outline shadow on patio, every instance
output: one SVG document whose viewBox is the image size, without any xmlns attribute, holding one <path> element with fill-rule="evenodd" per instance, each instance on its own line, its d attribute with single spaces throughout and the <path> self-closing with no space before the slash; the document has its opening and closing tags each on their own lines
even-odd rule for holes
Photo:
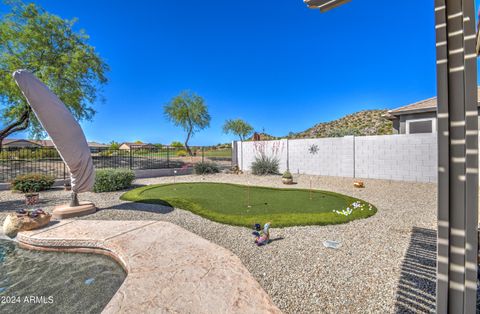
<svg viewBox="0 0 480 314">
<path fill-rule="evenodd" d="M 436 301 L 436 230 L 413 227 L 409 246 L 402 264 L 401 276 L 397 288 L 396 305 L 395 313 L 435 313 Z M 477 313 L 479 313 L 479 291 L 477 288 Z"/>
</svg>

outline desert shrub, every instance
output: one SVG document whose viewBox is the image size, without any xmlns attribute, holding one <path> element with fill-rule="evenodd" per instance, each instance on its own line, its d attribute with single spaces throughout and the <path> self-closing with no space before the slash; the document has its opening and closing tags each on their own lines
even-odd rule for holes
<svg viewBox="0 0 480 314">
<path fill-rule="evenodd" d="M 107 150 L 103 150 L 98 153 L 99 156 L 104 157 L 109 157 L 113 155 L 113 151 L 109 149 Z"/>
<path fill-rule="evenodd" d="M 8 160 L 13 159 L 13 155 L 7 150 L 5 150 L 0 152 L 0 160 Z"/>
<path fill-rule="evenodd" d="M 357 128 L 353 127 L 346 128 L 334 129 L 333 128 L 331 129 L 326 130 L 325 137 L 338 137 L 351 136 L 351 135 L 355 136 L 359 136 L 363 135 L 361 130 Z"/>
<path fill-rule="evenodd" d="M 292 179 L 293 177 L 291 173 L 289 173 L 291 172 L 287 170 L 287 172 L 286 170 L 282 176 L 282 178 L 288 179 Z"/>
<path fill-rule="evenodd" d="M 186 150 L 179 150 L 176 152 L 176 156 L 179 157 L 186 157 L 188 153 L 187 152 Z"/>
<path fill-rule="evenodd" d="M 49 189 L 54 184 L 55 178 L 51 176 L 37 173 L 27 174 L 18 176 L 11 182 L 11 186 L 13 190 L 22 191 L 20 192 L 26 193 L 33 192 L 37 192 Z"/>
<path fill-rule="evenodd" d="M 94 192 L 98 193 L 103 192 L 108 192 L 120 190 L 125 189 L 130 187 L 135 176 L 132 170 L 124 169 L 101 169 L 96 171 L 96 175 L 94 187 Z"/>
<path fill-rule="evenodd" d="M 37 149 L 21 148 L 15 155 L 20 159 L 38 159 L 51 158 L 55 158 L 59 157 L 59 155 L 56 149 L 52 148 L 44 149 Z"/>
<path fill-rule="evenodd" d="M 53 158 L 59 158 L 59 155 L 56 149 L 39 149 L 23 148 L 16 150 L 4 150 L 0 152 L 0 159 L 7 160 L 25 159 L 28 160 L 38 159 Z"/>
<path fill-rule="evenodd" d="M 276 158 L 272 157 L 268 157 L 264 155 L 260 155 L 262 156 L 256 156 L 254 161 L 251 166 L 251 168 L 252 174 L 257 175 L 279 174 L 279 160 Z"/>
<path fill-rule="evenodd" d="M 219 173 L 219 168 L 215 163 L 207 162 L 202 162 L 194 165 L 194 170 L 195 174 L 200 174 L 198 175 L 205 174 L 212 174 Z"/>
</svg>

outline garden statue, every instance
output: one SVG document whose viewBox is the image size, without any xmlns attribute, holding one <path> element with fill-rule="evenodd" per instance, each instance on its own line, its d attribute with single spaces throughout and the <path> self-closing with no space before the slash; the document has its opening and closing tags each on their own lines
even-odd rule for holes
<svg viewBox="0 0 480 314">
<path fill-rule="evenodd" d="M 12 75 L 27 101 L 31 109 L 51 139 L 60 156 L 68 168 L 70 173 L 71 189 L 72 191 L 70 204 L 59 206 L 54 209 L 53 214 L 54 218 L 69 218 L 89 214 L 96 211 L 95 205 L 90 202 L 79 202 L 77 196 L 78 193 L 90 191 L 93 188 L 95 177 L 94 167 L 90 151 L 84 134 L 80 126 L 66 107 L 58 97 L 44 84 L 36 78 L 33 74 L 26 70 L 17 70 Z"/>
<path fill-rule="evenodd" d="M 264 225 L 263 229 L 262 229 L 260 224 L 255 224 L 254 227 L 255 231 L 252 233 L 255 237 L 255 241 L 254 241 L 257 246 L 267 245 L 270 241 L 270 233 L 269 231 L 271 223 L 269 222 Z"/>
</svg>

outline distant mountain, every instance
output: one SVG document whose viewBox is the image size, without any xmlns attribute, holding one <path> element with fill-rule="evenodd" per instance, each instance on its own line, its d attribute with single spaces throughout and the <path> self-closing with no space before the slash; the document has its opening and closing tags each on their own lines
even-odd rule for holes
<svg viewBox="0 0 480 314">
<path fill-rule="evenodd" d="M 291 132 L 286 136 L 277 137 L 264 132 L 258 133 L 260 140 L 273 140 L 285 138 L 295 139 L 302 138 L 341 137 L 351 135 L 359 136 L 376 135 L 388 135 L 393 133 L 393 122 L 384 117 L 389 110 L 365 110 L 350 114 L 336 120 L 328 122 L 319 123 L 304 131 L 296 133 Z M 251 141 L 255 139 L 253 134 L 247 141 Z"/>
<path fill-rule="evenodd" d="M 319 123 L 308 129 L 302 132 L 289 134 L 288 138 L 308 138 L 331 137 L 340 137 L 348 135 L 356 135 L 360 136 L 365 135 L 383 135 L 392 134 L 393 130 L 392 122 L 384 117 L 388 110 L 366 110 L 347 115 L 339 119 L 328 122 Z"/>
</svg>

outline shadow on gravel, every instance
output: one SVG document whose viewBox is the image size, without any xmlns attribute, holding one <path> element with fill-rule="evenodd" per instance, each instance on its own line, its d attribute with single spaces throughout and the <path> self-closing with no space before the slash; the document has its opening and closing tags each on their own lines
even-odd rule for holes
<svg viewBox="0 0 480 314">
<path fill-rule="evenodd" d="M 10 211 L 15 211 L 19 209 L 23 209 L 26 207 L 25 202 L 24 200 L 10 200 L 8 201 L 1 201 L 0 204 L 0 212 L 5 211 L 12 212 Z"/>
<path fill-rule="evenodd" d="M 403 261 L 400 279 L 397 288 L 396 313 L 435 313 L 436 301 L 436 230 L 413 227 L 409 246 Z"/>
<path fill-rule="evenodd" d="M 133 202 L 123 203 L 116 205 L 99 209 L 100 210 L 120 210 L 141 211 L 154 213 L 165 214 L 172 212 L 175 209 L 167 202 L 160 203 L 162 202 L 155 200 L 159 202 L 155 204 L 142 203 L 138 202 Z"/>
<path fill-rule="evenodd" d="M 397 313 L 435 313 L 436 303 L 436 245 L 437 237 L 436 230 L 413 227 L 409 246 L 403 261 L 400 279 L 398 284 L 395 311 Z M 477 287 L 477 313 L 479 313 L 479 291 Z"/>
<path fill-rule="evenodd" d="M 270 239 L 268 243 L 271 243 L 272 242 L 284 240 L 284 237 L 276 237 L 278 238 L 274 238 Z"/>
</svg>

